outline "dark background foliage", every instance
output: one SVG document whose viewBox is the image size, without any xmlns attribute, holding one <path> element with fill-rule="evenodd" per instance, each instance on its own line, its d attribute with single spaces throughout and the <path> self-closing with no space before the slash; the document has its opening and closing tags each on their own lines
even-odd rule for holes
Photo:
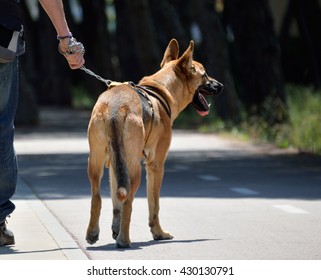
<svg viewBox="0 0 321 280">
<path fill-rule="evenodd" d="M 269 0 L 149 0 L 64 0 L 67 19 L 74 36 L 86 46 L 86 66 L 102 76 L 113 80 L 138 82 L 141 77 L 157 71 L 164 51 L 171 38 L 177 38 L 183 52 L 192 38 L 196 42 L 195 59 L 203 63 L 208 73 L 226 85 L 223 93 L 215 99 L 217 115 L 223 120 L 238 123 L 243 117 L 240 112 L 245 111 L 247 116 L 260 115 L 270 124 L 281 123 L 287 119 L 286 98 L 284 86 L 287 82 L 310 85 L 316 88 L 321 88 L 321 23 L 320 0 Z M 72 106 L 72 89 L 81 88 L 95 100 L 106 86 L 80 70 L 71 71 L 57 49 L 56 32 L 37 1 L 25 0 L 23 4 L 27 15 L 25 21 L 27 52 L 21 59 L 21 81 L 20 102 L 16 121 L 21 124 L 37 123 L 39 106 Z"/>
</svg>

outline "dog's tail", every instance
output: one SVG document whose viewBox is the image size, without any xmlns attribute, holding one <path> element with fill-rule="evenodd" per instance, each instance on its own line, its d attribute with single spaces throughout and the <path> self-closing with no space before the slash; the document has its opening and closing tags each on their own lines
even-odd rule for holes
<svg viewBox="0 0 321 280">
<path fill-rule="evenodd" d="M 122 122 L 118 122 L 116 117 L 111 120 L 110 126 L 111 130 L 111 135 L 112 135 L 110 143 L 111 147 L 111 160 L 116 179 L 117 186 L 117 190 L 116 195 L 119 200 L 123 201 L 127 198 L 128 190 L 130 183 L 129 175 L 126 164 L 124 152 L 123 137 L 123 133 L 124 129 L 120 126 Z"/>
</svg>

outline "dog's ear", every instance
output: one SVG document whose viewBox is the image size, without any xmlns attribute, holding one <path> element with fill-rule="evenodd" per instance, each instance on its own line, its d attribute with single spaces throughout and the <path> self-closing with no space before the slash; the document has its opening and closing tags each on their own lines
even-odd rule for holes
<svg viewBox="0 0 321 280">
<path fill-rule="evenodd" d="M 177 65 L 179 67 L 185 72 L 188 74 L 191 71 L 192 67 L 193 59 L 194 45 L 194 41 L 190 41 L 190 45 L 189 46 L 182 56 L 179 59 Z"/>
<path fill-rule="evenodd" d="M 175 60 L 178 58 L 179 52 L 179 45 L 176 39 L 172 39 L 169 43 L 165 51 L 163 59 L 160 65 L 161 67 L 161 69 L 164 65 L 173 60 Z"/>
</svg>

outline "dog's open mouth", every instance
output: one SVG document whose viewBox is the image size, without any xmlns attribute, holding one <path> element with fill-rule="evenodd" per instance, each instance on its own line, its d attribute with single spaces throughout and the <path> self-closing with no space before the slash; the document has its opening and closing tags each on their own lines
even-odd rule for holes
<svg viewBox="0 0 321 280">
<path fill-rule="evenodd" d="M 219 83 L 209 82 L 204 85 L 200 86 L 196 91 L 194 95 L 194 97 L 191 104 L 193 105 L 199 115 L 204 116 L 205 116 L 209 113 L 211 105 L 206 99 L 205 96 L 213 96 L 218 94 L 222 91 L 223 87 L 223 85 Z"/>
<path fill-rule="evenodd" d="M 199 90 L 197 90 L 195 94 L 193 99 L 192 104 L 196 110 L 198 114 L 202 116 L 206 116 L 209 112 L 210 110 L 211 104 L 207 102 L 206 97 L 205 99 L 204 95 L 208 95 L 206 91 L 203 89 Z"/>
</svg>

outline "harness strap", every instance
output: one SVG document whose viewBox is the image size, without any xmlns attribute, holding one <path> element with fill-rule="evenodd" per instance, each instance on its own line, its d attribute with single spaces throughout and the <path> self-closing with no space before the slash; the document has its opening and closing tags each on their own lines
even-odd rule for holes
<svg viewBox="0 0 321 280">
<path fill-rule="evenodd" d="M 158 100 L 161 104 L 166 112 L 169 118 L 171 118 L 171 109 L 169 104 L 166 98 L 162 95 L 159 92 L 156 88 L 149 86 L 145 86 L 135 85 L 135 89 L 140 89 L 136 92 L 141 91 L 145 92 L 145 94 L 152 96 Z"/>
<path fill-rule="evenodd" d="M 145 137 L 145 144 L 147 143 L 150 135 L 152 131 L 152 122 L 154 118 L 154 108 L 152 103 L 149 97 L 146 92 L 141 89 L 136 87 L 136 86 L 133 82 L 129 82 L 129 83 L 133 88 L 136 92 L 140 98 L 141 103 L 142 107 L 142 115 L 146 133 L 147 133 Z M 144 150 L 143 149 L 142 153 L 146 160 L 147 156 Z"/>
<path fill-rule="evenodd" d="M 141 99 L 142 104 L 144 104 L 144 101 L 148 101 L 147 102 L 151 111 L 151 117 L 153 120 L 154 116 L 154 110 L 153 105 L 151 101 L 145 91 L 140 90 L 142 89 L 137 88 L 137 86 L 133 83 L 131 82 L 129 83 L 140 97 Z M 143 111 L 143 119 L 144 117 L 144 110 Z M 144 105 L 143 108 L 144 109 Z"/>
</svg>

